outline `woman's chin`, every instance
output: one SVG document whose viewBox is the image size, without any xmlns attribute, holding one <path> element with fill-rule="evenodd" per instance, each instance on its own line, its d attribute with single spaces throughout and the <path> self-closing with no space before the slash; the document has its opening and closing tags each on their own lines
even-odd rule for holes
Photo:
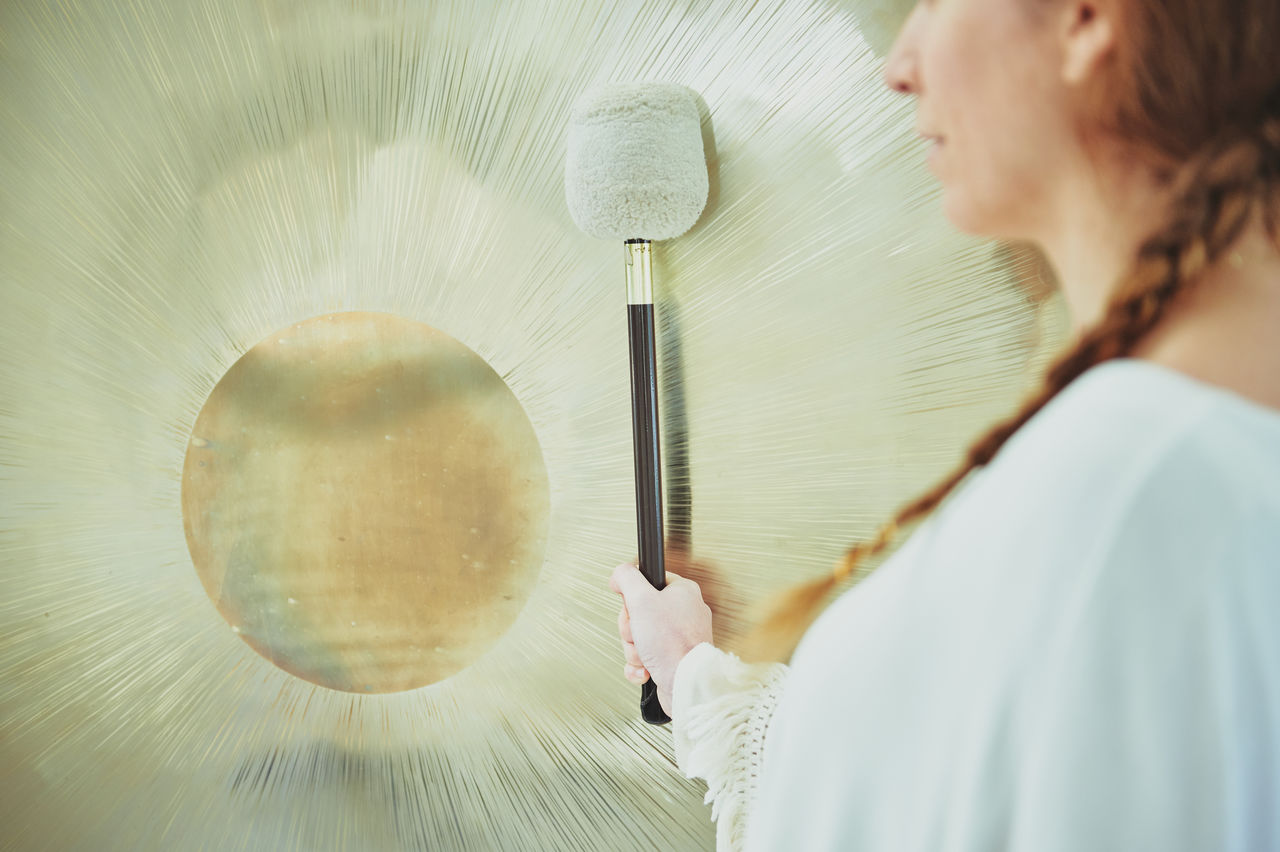
<svg viewBox="0 0 1280 852">
<path fill-rule="evenodd" d="M 1009 215 L 1004 206 L 977 203 L 962 188 L 944 183 L 942 187 L 942 201 L 944 214 L 953 227 L 964 233 L 978 237 L 994 239 L 1019 240 L 1030 238 L 1014 225 L 1017 220 Z"/>
<path fill-rule="evenodd" d="M 942 189 L 943 207 L 944 214 L 953 227 L 962 232 L 976 236 L 991 236 L 985 225 L 984 218 L 963 196 L 955 187 L 949 187 L 944 184 Z"/>
</svg>

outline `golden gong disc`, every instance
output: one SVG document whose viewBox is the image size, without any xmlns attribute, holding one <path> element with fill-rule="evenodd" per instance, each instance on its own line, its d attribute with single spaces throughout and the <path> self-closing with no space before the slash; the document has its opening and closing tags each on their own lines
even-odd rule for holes
<svg viewBox="0 0 1280 852">
<path fill-rule="evenodd" d="M 354 692 L 388 692 L 415 688 L 447 678 L 475 660 L 508 629 L 527 600 L 541 567 L 548 510 L 547 479 L 535 433 L 513 394 L 484 361 L 457 341 L 424 325 L 384 314 L 344 313 L 312 319 L 276 333 L 252 348 L 221 378 L 197 419 L 183 469 L 182 502 L 188 545 L 205 590 L 241 639 L 284 670 L 319 685 Z"/>
<path fill-rule="evenodd" d="M 668 528 L 740 603 L 828 570 L 840 553 L 953 467 L 968 439 L 1015 406 L 1062 340 L 1062 310 L 1028 256 L 959 235 L 944 221 L 907 102 L 884 90 L 881 57 L 906 0 L 360 2 L 269 0 L 33 0 L 0 6 L 0 847 L 27 850 L 687 850 L 715 845 L 702 785 L 674 770 L 670 730 L 640 721 L 638 688 L 624 680 L 609 571 L 636 551 L 624 274 L 619 246 L 580 234 L 564 204 L 565 143 L 572 104 L 604 81 L 674 81 L 699 92 L 711 192 L 707 212 L 686 236 L 654 245 Z M 731 648 L 744 625 L 724 608 L 716 639 Z"/>
</svg>

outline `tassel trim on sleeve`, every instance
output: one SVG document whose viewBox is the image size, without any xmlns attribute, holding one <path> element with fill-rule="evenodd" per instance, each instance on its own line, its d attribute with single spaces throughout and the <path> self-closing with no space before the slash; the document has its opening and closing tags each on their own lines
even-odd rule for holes
<svg viewBox="0 0 1280 852">
<path fill-rule="evenodd" d="M 703 642 L 680 663 L 673 691 L 673 726 L 676 762 L 686 777 L 705 779 L 708 789 L 703 803 L 712 803 L 712 819 L 717 825 L 717 852 L 737 852 L 745 847 L 747 821 L 758 793 L 766 729 L 779 700 L 788 670 L 785 664 L 746 664 L 734 655 Z"/>
</svg>

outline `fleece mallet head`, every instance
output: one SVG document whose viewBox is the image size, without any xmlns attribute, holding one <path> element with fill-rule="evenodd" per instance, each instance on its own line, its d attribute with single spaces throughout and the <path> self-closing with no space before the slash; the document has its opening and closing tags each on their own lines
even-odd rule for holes
<svg viewBox="0 0 1280 852">
<path fill-rule="evenodd" d="M 688 232 L 702 214 L 708 198 L 708 176 L 701 131 L 701 121 L 694 93 L 686 87 L 664 83 L 623 83 L 598 87 L 585 92 L 573 108 L 568 136 L 565 181 L 566 200 L 572 218 L 582 231 L 597 238 L 663 240 Z"/>
</svg>

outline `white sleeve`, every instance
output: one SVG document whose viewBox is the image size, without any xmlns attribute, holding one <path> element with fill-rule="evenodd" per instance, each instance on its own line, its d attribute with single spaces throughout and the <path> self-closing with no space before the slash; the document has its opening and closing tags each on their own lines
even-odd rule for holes
<svg viewBox="0 0 1280 852">
<path fill-rule="evenodd" d="M 756 798 L 766 729 L 782 691 L 788 669 L 785 664 L 747 664 L 734 655 L 705 642 L 690 650 L 678 665 L 674 678 L 672 700 L 672 727 L 676 762 L 687 778 L 703 778 L 709 786 L 704 802 L 712 803 L 712 818 L 717 824 L 717 852 L 732 852 L 744 848 L 747 819 Z"/>
</svg>

